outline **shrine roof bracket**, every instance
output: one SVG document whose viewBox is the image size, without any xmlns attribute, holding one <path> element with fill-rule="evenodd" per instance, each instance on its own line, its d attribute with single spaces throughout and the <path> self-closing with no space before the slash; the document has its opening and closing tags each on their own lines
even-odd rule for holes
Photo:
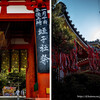
<svg viewBox="0 0 100 100">
<path fill-rule="evenodd" d="M 0 3 L 1 10 L 0 13 L 0 21 L 6 21 L 13 20 L 11 21 L 15 20 L 13 21 L 17 20 L 21 21 L 24 20 L 29 21 L 33 21 L 35 17 L 34 18 L 34 9 L 37 8 L 41 7 L 42 8 L 46 7 L 48 11 L 48 18 L 50 18 L 50 10 L 49 12 L 50 9 L 49 0 L 35 0 L 34 2 L 30 0 L 26 0 L 22 1 L 18 0 L 19 1 L 13 1 L 1 0 Z M 19 13 L 21 12 L 17 13 L 19 12 L 15 13 L 17 12 L 11 13 L 13 12 L 9 13 L 8 12 L 8 7 L 12 7 L 10 6 L 25 6 L 27 11 L 28 9 L 29 11 L 32 10 L 33 12 L 33 13 L 28 12 L 30 13 L 23 13 L 25 12 Z"/>
</svg>

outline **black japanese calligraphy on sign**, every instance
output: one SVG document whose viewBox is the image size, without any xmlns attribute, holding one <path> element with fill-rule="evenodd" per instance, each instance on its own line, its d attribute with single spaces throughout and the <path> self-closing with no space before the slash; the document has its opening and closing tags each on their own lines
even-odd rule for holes
<svg viewBox="0 0 100 100">
<path fill-rule="evenodd" d="M 49 24 L 47 14 L 47 9 L 45 8 L 35 8 L 35 18 L 36 32 L 36 38 L 37 52 L 37 60 L 38 72 L 43 73 L 48 73 L 49 71 L 49 62 L 50 58 L 49 53 Z"/>
</svg>

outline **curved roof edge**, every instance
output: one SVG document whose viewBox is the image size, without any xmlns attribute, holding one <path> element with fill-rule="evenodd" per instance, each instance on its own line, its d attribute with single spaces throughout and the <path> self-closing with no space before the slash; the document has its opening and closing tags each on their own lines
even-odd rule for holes
<svg viewBox="0 0 100 100">
<path fill-rule="evenodd" d="M 68 12 L 66 11 L 67 7 L 66 6 L 63 2 L 59 2 L 59 4 L 61 4 L 63 8 L 63 15 L 61 16 L 64 16 L 69 27 L 76 36 L 84 46 L 86 48 L 88 48 L 88 44 L 86 40 L 85 41 L 85 37 L 84 39 L 81 34 L 78 34 L 81 32 L 77 31 L 77 28 L 73 27 L 76 25 L 72 24 L 72 20 L 70 20 L 70 16 L 68 16 Z"/>
</svg>

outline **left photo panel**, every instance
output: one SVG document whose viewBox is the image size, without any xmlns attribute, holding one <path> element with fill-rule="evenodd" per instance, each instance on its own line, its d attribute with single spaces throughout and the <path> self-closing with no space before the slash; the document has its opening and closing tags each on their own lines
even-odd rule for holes
<svg viewBox="0 0 100 100">
<path fill-rule="evenodd" d="M 50 0 L 0 0 L 0 100 L 50 100 L 50 13 Z"/>
</svg>

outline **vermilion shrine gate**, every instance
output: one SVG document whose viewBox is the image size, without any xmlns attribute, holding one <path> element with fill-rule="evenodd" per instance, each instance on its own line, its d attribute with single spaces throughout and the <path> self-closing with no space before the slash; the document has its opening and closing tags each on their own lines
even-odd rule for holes
<svg viewBox="0 0 100 100">
<path fill-rule="evenodd" d="M 38 71 L 38 68 L 37 63 L 38 65 L 37 55 L 38 55 L 37 51 L 38 47 L 36 50 L 37 43 L 36 36 L 36 23 L 35 25 L 36 20 L 34 19 L 38 16 L 35 17 L 35 14 L 37 13 L 34 12 L 36 8 L 40 8 L 38 10 L 42 9 L 43 12 L 43 8 L 47 9 L 47 15 L 48 19 L 50 15 L 49 10 L 49 0 L 0 0 L 0 33 L 2 37 L 0 41 L 1 48 L 1 50 L 8 50 L 10 55 L 11 56 L 12 49 L 13 50 L 18 50 L 19 60 L 19 71 L 21 71 L 20 65 L 21 67 L 20 59 L 21 61 L 20 56 L 22 51 L 20 50 L 26 50 L 27 52 L 27 59 L 26 76 L 26 98 L 37 98 L 35 97 L 42 98 L 49 98 L 49 74 L 50 76 L 49 71 L 45 72 L 47 71 L 42 72 L 42 73 Z M 36 84 L 37 82 L 38 84 L 38 91 L 34 91 L 34 87 Z M 9 69 L 9 71 L 11 71 L 11 57 L 10 58 Z M 42 41 L 43 43 L 45 42 L 43 41 Z M 49 60 L 49 59 L 50 58 L 46 59 Z M 47 50 L 50 48 L 46 49 Z M 42 52 L 44 52 L 43 50 Z M 45 23 L 46 25 L 46 22 Z M 45 63 L 44 64 L 45 66 Z"/>
</svg>

